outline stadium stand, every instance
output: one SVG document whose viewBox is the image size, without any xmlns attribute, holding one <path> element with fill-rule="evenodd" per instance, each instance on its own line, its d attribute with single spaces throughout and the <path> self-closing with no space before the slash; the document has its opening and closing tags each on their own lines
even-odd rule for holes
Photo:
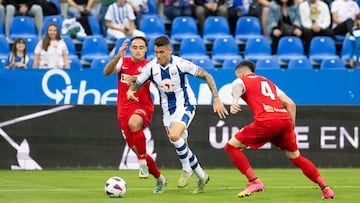
<svg viewBox="0 0 360 203">
<path fill-rule="evenodd" d="M 10 46 L 5 36 L 4 35 L 0 35 L 0 60 L 6 62 L 8 59 L 10 51 Z"/>
<path fill-rule="evenodd" d="M 37 33 L 34 19 L 32 18 L 34 17 L 26 16 L 15 16 L 10 24 L 9 37 L 12 40 L 14 40 L 20 37 L 35 36 L 37 36 Z"/>
<path fill-rule="evenodd" d="M 240 54 L 238 45 L 233 37 L 229 36 L 228 37 L 218 38 L 214 40 L 212 50 L 212 57 L 213 62 L 215 65 L 219 64 L 221 65 L 224 61 L 226 59 L 230 59 L 237 58 Z"/>
<path fill-rule="evenodd" d="M 196 21 L 193 17 L 185 16 L 179 16 L 174 19 L 172 23 L 171 28 L 170 34 L 171 38 L 173 44 L 180 44 L 182 40 L 182 39 L 192 37 L 199 35 L 197 26 Z"/>
<path fill-rule="evenodd" d="M 268 38 L 261 36 L 262 37 L 249 38 L 245 46 L 244 55 L 244 59 L 249 60 L 255 62 L 259 59 L 265 59 L 272 58 L 271 50 L 271 46 Z"/>
<path fill-rule="evenodd" d="M 293 59 L 301 59 L 306 58 L 306 55 L 304 55 L 304 47 L 302 42 L 300 38 L 299 37 L 291 36 L 285 36 L 280 39 L 277 50 L 277 57 L 281 65 L 282 64 L 287 65 L 290 60 Z"/>
<path fill-rule="evenodd" d="M 319 36 L 321 37 L 316 37 L 312 38 L 310 45 L 309 52 L 309 58 L 312 64 L 315 65 L 320 65 L 322 60 L 324 59 L 328 59 L 337 58 L 336 52 L 336 48 L 334 40 L 332 38 L 324 36 Z"/>
<path fill-rule="evenodd" d="M 193 59 L 192 62 L 197 65 L 203 68 L 208 69 L 214 69 L 215 67 L 211 59 L 209 57 L 207 58 L 197 59 Z"/>
<path fill-rule="evenodd" d="M 230 33 L 230 29 L 229 24 L 226 18 L 221 16 L 210 16 L 208 17 L 207 17 L 204 23 L 203 38 L 205 42 L 205 43 L 210 44 L 217 38 L 221 38 L 231 36 Z"/>
<path fill-rule="evenodd" d="M 343 60 L 344 64 L 348 65 L 351 58 L 352 57 L 353 47 L 352 41 L 348 38 L 345 38 L 343 41 L 341 48 L 341 51 L 340 58 Z"/>
<path fill-rule="evenodd" d="M 82 70 L 83 68 L 82 64 L 79 58 L 69 58 L 69 62 L 71 69 L 76 70 Z"/>
<path fill-rule="evenodd" d="M 189 60 L 198 59 L 202 59 L 210 57 L 207 54 L 206 50 L 206 46 L 204 42 L 200 36 L 193 36 L 195 37 L 187 38 L 183 39 L 180 45 L 179 52 L 179 56 Z"/>
<path fill-rule="evenodd" d="M 65 41 L 63 42 L 65 42 L 68 49 L 69 54 L 68 55 L 69 58 L 79 58 L 77 54 L 75 45 L 72 39 L 69 35 L 64 35 L 60 37 Z"/>
<path fill-rule="evenodd" d="M 291 59 L 288 64 L 288 69 L 313 69 L 313 66 L 308 58 L 304 58 L 302 59 Z"/>
<path fill-rule="evenodd" d="M 95 59 L 91 62 L 90 68 L 93 69 L 104 69 L 107 63 L 110 62 L 111 58 L 112 57 L 107 56 L 107 57 Z"/>
<path fill-rule="evenodd" d="M 263 59 L 258 59 L 256 62 L 256 69 L 261 69 L 265 70 L 272 69 L 280 69 L 281 67 L 277 59 L 272 57 L 271 58 Z"/>
<path fill-rule="evenodd" d="M 250 16 L 241 16 L 237 21 L 235 31 L 235 38 L 239 44 L 245 44 L 246 42 L 249 38 L 258 37 L 262 35 L 261 27 L 259 18 L 258 17 Z"/>
<path fill-rule="evenodd" d="M 243 59 L 240 55 L 239 58 L 227 59 L 225 59 L 222 65 L 222 68 L 225 69 L 234 69 L 235 71 L 235 68 Z"/>
<path fill-rule="evenodd" d="M 338 58 L 327 59 L 323 59 L 320 66 L 321 69 L 345 69 L 346 67 L 342 60 L 338 57 Z"/>
<path fill-rule="evenodd" d="M 158 36 L 162 35 L 166 35 L 165 25 L 160 17 L 156 15 L 152 15 L 152 16 L 142 18 L 140 22 L 139 30 L 140 30 L 145 33 L 147 39 L 155 38 Z"/>
<path fill-rule="evenodd" d="M 86 65 L 90 65 L 91 61 L 95 59 L 100 58 L 104 58 L 104 57 L 109 55 L 109 52 L 107 44 L 105 38 L 99 35 L 95 35 L 93 36 L 87 36 L 84 40 L 82 45 L 81 54 L 81 60 L 82 64 Z"/>
<path fill-rule="evenodd" d="M 34 56 L 34 52 L 35 48 L 39 41 L 39 38 L 36 36 L 28 36 L 24 37 L 24 38 L 26 45 L 27 54 L 28 54 L 30 58 L 33 58 Z"/>
</svg>

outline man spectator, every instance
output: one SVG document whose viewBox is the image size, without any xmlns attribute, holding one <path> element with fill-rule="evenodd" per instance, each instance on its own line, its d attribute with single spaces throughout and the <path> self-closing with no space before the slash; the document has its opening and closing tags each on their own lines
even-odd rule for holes
<svg viewBox="0 0 360 203">
<path fill-rule="evenodd" d="M 67 0 L 68 4 L 69 4 L 67 10 L 67 18 L 81 18 L 81 17 L 90 15 L 96 17 L 97 12 L 96 11 L 94 7 L 95 0 Z"/>
<path fill-rule="evenodd" d="M 195 8 L 195 16 L 199 24 L 199 32 L 202 33 L 203 31 L 205 19 L 209 16 L 220 16 L 227 17 L 227 8 L 226 1 L 224 0 L 195 0 L 196 7 Z"/>
</svg>

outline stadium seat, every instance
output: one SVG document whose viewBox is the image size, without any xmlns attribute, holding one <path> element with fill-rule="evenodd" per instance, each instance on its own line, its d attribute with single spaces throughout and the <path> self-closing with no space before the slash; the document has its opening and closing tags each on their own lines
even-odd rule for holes
<svg viewBox="0 0 360 203">
<path fill-rule="evenodd" d="M 98 59 L 94 59 L 91 63 L 90 68 L 93 69 L 104 69 L 108 62 L 110 62 L 111 58 L 108 56 L 101 59 L 99 57 Z"/>
<path fill-rule="evenodd" d="M 183 40 L 181 39 L 192 37 L 198 35 L 199 35 L 197 26 L 196 21 L 193 17 L 187 16 L 178 16 L 180 17 L 176 17 L 172 22 L 170 34 L 171 38 L 173 44 L 178 44 Z"/>
<path fill-rule="evenodd" d="M 346 67 L 342 60 L 339 58 L 333 58 L 329 59 L 323 59 L 320 66 L 321 69 L 345 69 Z"/>
<path fill-rule="evenodd" d="M 0 60 L 6 60 L 7 62 L 10 52 L 10 46 L 5 36 L 6 35 L 0 35 Z"/>
<path fill-rule="evenodd" d="M 249 60 L 256 63 L 257 60 L 260 59 L 267 59 L 272 58 L 271 50 L 271 46 L 268 38 L 261 36 L 262 37 L 257 37 L 248 39 L 244 50 L 244 58 L 247 60 Z"/>
<path fill-rule="evenodd" d="M 76 48 L 72 38 L 68 35 L 64 35 L 60 37 L 65 41 L 63 42 L 65 42 L 69 53 L 68 56 L 70 57 L 74 57 L 78 58 L 78 56 L 76 52 Z"/>
<path fill-rule="evenodd" d="M 207 58 L 197 59 L 193 59 L 192 62 L 197 65 L 205 69 L 214 69 L 215 67 L 211 59 L 209 57 Z"/>
<path fill-rule="evenodd" d="M 116 56 L 118 54 L 119 50 L 119 49 L 124 41 L 124 40 L 128 40 L 128 38 L 120 38 L 119 40 L 118 38 L 113 49 L 110 54 L 110 56 Z M 125 56 L 130 56 L 130 48 L 128 47 L 126 51 Z M 129 47 L 129 42 L 128 45 Z"/>
<path fill-rule="evenodd" d="M 198 59 L 202 59 L 210 57 L 207 54 L 206 50 L 206 46 L 204 42 L 200 36 L 193 36 L 195 37 L 187 38 L 183 39 L 181 43 L 180 44 L 179 52 L 179 56 L 189 60 Z"/>
<path fill-rule="evenodd" d="M 261 59 L 257 60 L 256 65 L 256 69 L 267 69 L 265 70 L 272 69 L 280 69 L 281 67 L 277 59 L 272 57 L 273 58 Z"/>
<path fill-rule="evenodd" d="M 0 35 L 5 35 L 4 30 L 4 25 L 2 21 L 0 21 Z"/>
<path fill-rule="evenodd" d="M 79 70 L 83 69 L 81 62 L 79 58 L 69 58 L 70 69 L 71 68 L 73 70 Z"/>
<path fill-rule="evenodd" d="M 89 63 L 89 66 L 93 59 L 102 58 L 109 55 L 109 53 L 108 46 L 107 46 L 105 38 L 99 35 L 94 35 L 96 36 L 89 36 L 85 38 L 82 45 L 81 54 L 81 59 L 83 63 Z"/>
<path fill-rule="evenodd" d="M 90 29 L 92 34 L 91 36 L 95 36 L 97 35 L 102 36 L 100 26 L 99 20 L 95 17 L 93 16 L 89 16 L 87 17 Z M 76 38 L 77 39 L 81 41 L 85 41 L 83 40 L 87 37 L 77 35 Z"/>
<path fill-rule="evenodd" d="M 313 69 L 313 66 L 308 58 L 304 58 L 302 59 L 291 59 L 288 64 L 288 69 Z"/>
<path fill-rule="evenodd" d="M 141 19 L 139 29 L 140 30 L 145 33 L 147 39 L 155 38 L 161 35 L 166 35 L 165 25 L 160 17 L 155 15 L 151 15 L 153 16 L 143 18 Z"/>
<path fill-rule="evenodd" d="M 239 58 L 227 59 L 225 59 L 222 65 L 222 68 L 225 69 L 231 69 L 235 70 L 235 67 L 244 59 L 240 56 Z"/>
<path fill-rule="evenodd" d="M 41 36 L 44 37 L 46 33 L 47 28 L 50 23 L 56 23 L 58 28 L 59 32 L 61 32 L 62 24 L 62 23 L 64 19 L 65 18 L 61 15 L 57 15 L 53 16 L 44 16 L 43 24 L 41 32 Z"/>
<path fill-rule="evenodd" d="M 156 4 L 156 0 L 150 0 L 146 1 L 148 2 L 148 12 L 144 15 L 158 15 L 157 5 Z"/>
<path fill-rule="evenodd" d="M 259 18 L 258 17 L 250 16 L 241 16 L 237 21 L 235 31 L 235 38 L 239 44 L 245 44 L 246 42 L 249 38 L 258 37 L 262 35 L 262 32 Z"/>
<path fill-rule="evenodd" d="M 208 17 L 207 17 L 204 23 L 203 38 L 205 42 L 205 43 L 210 44 L 217 38 L 221 38 L 231 36 L 230 33 L 230 29 L 228 21 L 225 17 L 219 16 L 210 16 Z"/>
<path fill-rule="evenodd" d="M 23 37 L 32 36 L 37 36 L 37 33 L 34 19 L 32 18 L 34 17 L 26 16 L 15 16 L 10 24 L 9 37 L 11 40 L 15 40 L 20 37 L 25 38 Z"/>
<path fill-rule="evenodd" d="M 342 44 L 340 58 L 341 56 L 341 58 L 345 64 L 349 64 L 350 59 L 351 61 L 353 50 L 353 44 L 352 40 L 348 39 L 350 38 L 345 38 Z"/>
<path fill-rule="evenodd" d="M 316 36 L 318 37 L 313 37 L 310 44 L 309 53 L 309 58 L 312 64 L 315 65 L 320 65 L 322 60 L 324 59 L 328 59 L 337 58 L 336 52 L 336 48 L 334 40 L 332 38 L 325 36 Z"/>
<path fill-rule="evenodd" d="M 229 36 L 229 37 L 218 38 L 214 40 L 212 48 L 212 57 L 211 57 L 215 65 L 217 64 L 221 64 L 223 63 L 225 59 L 230 59 L 235 58 L 240 55 L 239 49 L 235 39 L 233 37 Z"/>
<path fill-rule="evenodd" d="M 28 36 L 24 37 L 24 38 L 26 45 L 27 54 L 28 54 L 30 58 L 34 56 L 34 53 L 37 43 L 38 45 L 39 39 L 37 36 Z"/>
<path fill-rule="evenodd" d="M 280 39 L 277 50 L 277 55 L 278 59 L 281 64 L 285 64 L 287 65 L 290 60 L 293 59 L 302 59 L 307 57 L 304 54 L 304 47 L 302 42 L 300 38 L 299 37 L 291 36 L 285 36 Z"/>
</svg>

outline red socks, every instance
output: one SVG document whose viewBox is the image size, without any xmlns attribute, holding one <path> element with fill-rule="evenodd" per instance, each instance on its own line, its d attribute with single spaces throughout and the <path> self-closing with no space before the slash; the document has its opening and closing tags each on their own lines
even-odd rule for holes
<svg viewBox="0 0 360 203">
<path fill-rule="evenodd" d="M 257 178 L 252 168 L 251 167 L 249 162 L 247 158 L 241 150 L 227 143 L 224 148 L 225 151 L 229 157 L 232 162 L 239 171 L 246 176 L 249 181 L 251 180 L 255 180 Z"/>
<path fill-rule="evenodd" d="M 142 129 L 141 129 L 137 131 L 132 133 L 133 138 L 135 147 L 138 154 L 138 158 L 141 159 L 146 159 L 146 139 Z"/>
<path fill-rule="evenodd" d="M 146 158 L 148 169 L 149 169 L 149 173 L 153 175 L 155 178 L 159 178 L 161 174 L 160 171 L 157 166 L 155 162 L 152 157 L 148 154 L 147 154 Z"/>
</svg>

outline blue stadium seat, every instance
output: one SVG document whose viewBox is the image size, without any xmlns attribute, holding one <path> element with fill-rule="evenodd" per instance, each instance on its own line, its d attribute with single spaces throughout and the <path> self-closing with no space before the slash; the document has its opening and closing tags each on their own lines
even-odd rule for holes
<svg viewBox="0 0 360 203">
<path fill-rule="evenodd" d="M 145 33 L 147 39 L 155 38 L 161 35 L 166 35 L 165 25 L 160 17 L 155 15 L 151 15 L 153 16 L 143 18 L 141 19 L 139 29 L 140 30 Z"/>
<path fill-rule="evenodd" d="M 345 38 L 342 44 L 340 58 L 341 56 L 341 58 L 345 64 L 349 64 L 349 62 L 352 58 L 353 46 L 353 41 L 348 38 Z"/>
<path fill-rule="evenodd" d="M 309 53 L 309 58 L 312 64 L 315 65 L 319 65 L 323 59 L 328 59 L 337 58 L 336 52 L 336 48 L 334 40 L 332 38 L 325 36 L 316 36 L 318 37 L 313 37 L 310 44 Z"/>
<path fill-rule="evenodd" d="M 148 3 L 148 13 L 147 11 L 146 15 L 158 15 L 157 5 L 156 4 L 156 0 L 149 0 L 147 1 Z"/>
<path fill-rule="evenodd" d="M 329 59 L 323 59 L 320 66 L 321 69 L 345 69 L 346 67 L 342 60 L 339 58 L 333 58 Z"/>
<path fill-rule="evenodd" d="M 231 36 L 230 33 L 230 29 L 228 21 L 225 17 L 219 16 L 211 16 L 207 17 L 204 23 L 203 38 L 205 42 L 206 43 L 210 43 L 210 44 L 217 38 L 221 38 Z"/>
<path fill-rule="evenodd" d="M 41 32 L 41 36 L 44 37 L 46 33 L 47 28 L 50 23 L 56 23 L 58 28 L 59 32 L 61 32 L 62 24 L 64 20 L 64 17 L 61 15 L 55 15 L 53 16 L 44 16 L 42 29 Z"/>
<path fill-rule="evenodd" d="M 10 46 L 5 36 L 4 35 L 0 35 L 0 60 L 4 60 L 7 61 L 10 53 Z"/>
<path fill-rule="evenodd" d="M 198 59 L 202 59 L 210 57 L 207 54 L 206 50 L 206 46 L 204 42 L 200 36 L 193 36 L 195 37 L 187 38 L 183 39 L 181 43 L 180 44 L 179 52 L 179 56 L 189 60 Z"/>
<path fill-rule="evenodd" d="M 291 59 L 288 64 L 288 69 L 313 69 L 313 66 L 308 58 L 304 58 L 302 59 Z"/>
<path fill-rule="evenodd" d="M 180 17 L 176 17 L 172 22 L 170 34 L 173 44 L 177 43 L 178 44 L 183 40 L 181 39 L 192 37 L 198 35 L 199 35 L 197 26 L 196 21 L 193 17 L 187 16 L 178 16 Z"/>
<path fill-rule="evenodd" d="M 247 61 L 248 60 L 255 62 L 259 59 L 267 59 L 272 58 L 271 50 L 271 46 L 268 38 L 261 36 L 262 37 L 257 37 L 248 39 L 244 50 L 244 57 Z"/>
<path fill-rule="evenodd" d="M 237 58 L 229 59 L 224 60 L 223 65 L 222 63 L 222 68 L 225 69 L 231 69 L 235 70 L 235 67 L 244 59 L 241 57 Z"/>
<path fill-rule="evenodd" d="M 75 70 L 79 70 L 83 69 L 81 62 L 79 58 L 69 58 L 70 69 Z"/>
<path fill-rule="evenodd" d="M 288 62 L 292 59 L 302 59 L 307 57 L 304 54 L 304 47 L 302 42 L 300 38 L 295 36 L 285 36 L 280 39 L 277 50 L 277 56 L 281 64 L 288 64 Z"/>
<path fill-rule="evenodd" d="M 68 35 L 64 35 L 60 37 L 65 41 L 63 42 L 65 42 L 69 53 L 68 56 L 70 57 L 74 57 L 78 58 L 76 51 L 76 48 L 72 38 Z"/>
<path fill-rule="evenodd" d="M 221 64 L 223 63 L 225 59 L 230 59 L 238 57 L 240 54 L 239 50 L 238 45 L 233 37 L 229 36 L 229 37 L 218 38 L 213 42 L 212 51 L 212 57 L 211 57 L 214 62 L 214 64 Z"/>
<path fill-rule="evenodd" d="M 280 69 L 281 67 L 277 59 L 272 57 L 273 58 L 261 59 L 257 60 L 256 65 L 256 69 L 261 69 L 265 70 L 272 69 Z"/>
<path fill-rule="evenodd" d="M 27 53 L 31 59 L 34 55 L 34 53 L 37 43 L 38 45 L 39 39 L 37 36 L 26 36 L 25 38 L 24 36 L 24 41 L 25 39 Z"/>
<path fill-rule="evenodd" d="M 82 45 L 81 54 L 81 59 L 83 63 L 89 63 L 89 65 L 92 61 L 93 60 L 98 58 L 102 58 L 109 55 L 109 52 L 107 44 L 105 38 L 99 35 L 95 35 L 93 36 L 89 36 L 85 38 Z"/>
<path fill-rule="evenodd" d="M 5 35 L 4 30 L 4 25 L 2 21 L 0 21 L 0 35 Z"/>
<path fill-rule="evenodd" d="M 116 56 L 118 53 L 119 49 L 124 41 L 125 40 L 131 40 L 128 38 L 119 38 L 121 39 L 117 39 L 117 40 L 113 49 L 114 50 L 112 50 L 110 55 L 112 56 Z M 126 51 L 125 56 L 129 56 L 131 55 L 130 52 L 130 48 L 128 47 Z M 128 42 L 128 46 L 130 45 Z"/>
<path fill-rule="evenodd" d="M 250 16 L 241 16 L 237 21 L 235 31 L 235 38 L 239 44 L 245 44 L 246 42 L 249 38 L 258 37 L 262 35 L 262 32 L 259 18 L 258 17 Z"/>
<path fill-rule="evenodd" d="M 214 69 L 215 67 L 212 61 L 209 57 L 205 58 L 201 58 L 203 59 L 197 58 L 199 59 L 193 59 L 192 62 L 197 65 L 205 69 Z"/>
<path fill-rule="evenodd" d="M 101 59 L 99 57 L 98 59 L 94 59 L 91 63 L 90 68 L 93 69 L 104 69 L 108 62 L 109 63 L 111 60 L 112 59 L 108 56 Z"/>
<path fill-rule="evenodd" d="M 26 16 L 15 16 L 10 24 L 9 37 L 12 40 L 14 40 L 20 37 L 25 38 L 23 37 L 30 36 L 37 36 L 37 33 L 34 19 L 32 18 L 34 17 Z"/>
</svg>

